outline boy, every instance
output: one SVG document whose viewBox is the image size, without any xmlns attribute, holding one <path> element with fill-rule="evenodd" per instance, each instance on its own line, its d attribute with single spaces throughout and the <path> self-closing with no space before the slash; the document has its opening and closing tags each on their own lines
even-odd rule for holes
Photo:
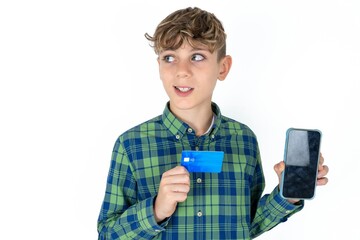
<svg viewBox="0 0 360 240">
<path fill-rule="evenodd" d="M 155 52 L 158 56 L 159 72 L 164 88 L 170 99 L 165 108 L 163 114 L 139 125 L 123 133 L 116 142 L 114 147 L 105 196 L 98 221 L 99 239 L 251 239 L 272 228 L 303 208 L 303 201 L 293 200 L 289 201 L 280 197 L 278 187 L 270 194 L 262 196 L 265 184 L 256 136 L 246 125 L 221 115 L 220 109 L 211 99 L 217 80 L 224 80 L 231 69 L 232 58 L 226 54 L 226 35 L 220 21 L 212 14 L 197 8 L 186 8 L 174 12 L 164 19 L 158 26 L 153 36 L 146 34 L 146 38 L 152 42 Z M 221 173 L 189 172 L 179 164 L 182 150 L 192 150 L 221 151 L 225 153 Z M 324 160 L 321 156 L 318 185 L 326 184 L 327 167 L 322 165 Z M 280 178 L 284 165 L 281 161 L 274 169 Z"/>
</svg>

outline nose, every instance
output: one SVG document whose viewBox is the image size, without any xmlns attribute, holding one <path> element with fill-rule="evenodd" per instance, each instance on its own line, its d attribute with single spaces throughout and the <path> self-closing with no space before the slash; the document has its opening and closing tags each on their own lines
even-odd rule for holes
<svg viewBox="0 0 360 240">
<path fill-rule="evenodd" d="M 186 78 L 190 76 L 191 74 L 191 70 L 189 65 L 190 64 L 185 61 L 179 61 L 177 65 L 176 77 L 179 78 Z"/>
</svg>

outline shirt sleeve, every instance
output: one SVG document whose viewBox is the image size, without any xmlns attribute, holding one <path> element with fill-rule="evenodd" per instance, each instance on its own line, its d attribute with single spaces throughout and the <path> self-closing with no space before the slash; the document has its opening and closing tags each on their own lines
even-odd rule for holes
<svg viewBox="0 0 360 240">
<path fill-rule="evenodd" d="M 251 198 L 252 196 L 252 212 L 251 216 L 252 220 L 250 233 L 252 238 L 254 238 L 267 231 L 271 229 L 280 223 L 287 221 L 288 218 L 297 212 L 301 210 L 304 206 L 304 202 L 303 200 L 296 204 L 292 204 L 285 199 L 281 197 L 278 187 L 276 186 L 272 192 L 261 197 L 263 191 L 265 186 L 265 181 L 261 165 L 260 155 L 258 151 L 258 163 L 253 176 L 252 187 L 251 192 L 252 190 Z"/>
<path fill-rule="evenodd" d="M 108 175 L 105 195 L 98 220 L 98 239 L 104 240 L 117 239 L 150 239 L 166 229 L 165 228 L 167 221 L 159 225 L 157 223 L 155 219 L 153 210 L 154 196 L 140 201 L 137 200 L 137 187 L 136 182 L 131 165 L 119 138 L 116 143 L 113 150 L 110 168 Z"/>
</svg>

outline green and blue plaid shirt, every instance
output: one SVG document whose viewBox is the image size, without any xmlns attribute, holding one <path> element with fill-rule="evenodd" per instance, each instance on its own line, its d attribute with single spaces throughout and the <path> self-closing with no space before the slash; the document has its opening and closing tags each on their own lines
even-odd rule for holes
<svg viewBox="0 0 360 240">
<path fill-rule="evenodd" d="M 288 217 L 301 209 L 303 205 L 296 206 L 281 198 L 277 187 L 269 194 L 261 197 L 265 186 L 265 181 L 256 136 L 246 125 L 222 116 L 217 105 L 212 103 L 213 111 L 216 116 L 212 129 L 205 135 L 198 137 L 192 129 L 185 123 L 176 118 L 170 111 L 168 104 L 162 115 L 141 124 L 123 133 L 117 140 L 114 147 L 107 182 L 106 191 L 98 221 L 99 239 L 199 239 L 251 239 L 285 221 Z M 153 205 L 159 186 L 162 174 L 180 164 L 182 150 L 194 150 L 223 151 L 225 154 L 221 173 L 190 173 L 191 187 L 186 201 L 178 204 L 177 209 L 173 215 L 160 225 L 154 220 Z"/>
</svg>

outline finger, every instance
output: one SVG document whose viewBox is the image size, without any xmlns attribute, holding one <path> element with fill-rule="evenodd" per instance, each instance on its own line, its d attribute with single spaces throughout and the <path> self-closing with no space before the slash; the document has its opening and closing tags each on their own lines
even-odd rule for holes
<svg viewBox="0 0 360 240">
<path fill-rule="evenodd" d="M 161 186 L 159 192 L 163 193 L 169 196 L 174 193 L 188 193 L 190 190 L 190 185 L 184 184 L 169 184 Z"/>
<path fill-rule="evenodd" d="M 329 171 L 329 170 L 328 166 L 324 165 L 323 164 L 322 169 L 319 169 L 318 172 L 318 178 L 321 178 L 327 175 Z"/>
<path fill-rule="evenodd" d="M 318 172 L 323 171 L 324 167 L 323 165 L 319 165 L 318 168 Z"/>
<path fill-rule="evenodd" d="M 162 181 L 161 179 L 161 184 L 163 185 L 180 184 L 190 185 L 190 178 L 188 174 L 179 174 L 175 175 L 163 176 Z"/>
<path fill-rule="evenodd" d="M 280 175 L 281 175 L 281 174 L 283 171 L 285 167 L 285 163 L 282 161 L 274 165 L 274 169 L 277 174 Z"/>
<path fill-rule="evenodd" d="M 190 176 L 189 172 L 187 171 L 185 167 L 181 166 L 176 166 L 176 167 L 169 170 L 163 173 L 163 177 L 168 176 L 182 174 L 186 174 Z"/>
<path fill-rule="evenodd" d="M 171 191 L 175 193 L 188 193 L 190 191 L 190 187 L 189 185 L 181 184 L 174 184 L 172 185 L 171 186 Z"/>
<path fill-rule="evenodd" d="M 178 202 L 184 202 L 187 198 L 188 194 L 185 192 L 186 193 L 182 192 L 177 192 L 173 193 L 173 196 L 172 196 L 175 201 Z"/>
<path fill-rule="evenodd" d="M 324 160 L 324 156 L 323 158 L 322 153 L 320 153 L 319 162 L 320 167 L 322 164 L 323 166 Z"/>
<path fill-rule="evenodd" d="M 328 182 L 328 178 L 324 177 L 322 178 L 317 179 L 317 185 L 319 186 L 326 185 Z"/>
</svg>

